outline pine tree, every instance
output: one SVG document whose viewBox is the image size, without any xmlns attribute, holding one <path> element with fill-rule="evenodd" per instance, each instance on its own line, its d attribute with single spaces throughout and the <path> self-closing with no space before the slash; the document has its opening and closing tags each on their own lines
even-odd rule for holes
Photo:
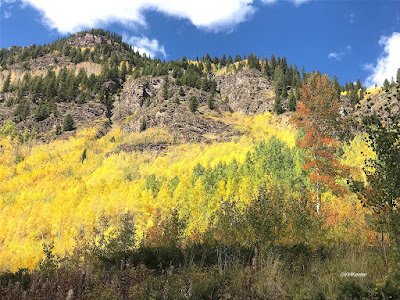
<svg viewBox="0 0 400 300">
<path fill-rule="evenodd" d="M 198 106 L 198 102 L 196 97 L 194 96 L 192 96 L 189 101 L 189 108 L 192 113 L 195 113 L 197 110 Z"/>
<path fill-rule="evenodd" d="M 227 61 L 227 65 L 230 66 L 232 63 L 233 65 L 233 60 L 231 56 L 229 54 Z"/>
<path fill-rule="evenodd" d="M 398 85 L 400 86 L 400 68 L 398 68 L 397 73 L 396 80 Z"/>
<path fill-rule="evenodd" d="M 389 91 L 390 85 L 389 81 L 387 80 L 389 79 L 385 79 L 383 85 L 383 90 L 388 91 Z"/>
<path fill-rule="evenodd" d="M 67 114 L 64 119 L 63 124 L 63 131 L 71 131 L 75 129 L 75 123 L 71 115 L 72 114 Z"/>
<path fill-rule="evenodd" d="M 302 67 L 302 72 L 301 70 L 302 74 L 302 81 L 306 81 L 307 77 L 307 73 L 306 73 L 304 65 Z"/>
<path fill-rule="evenodd" d="M 163 90 L 163 97 L 166 101 L 169 97 L 168 92 L 168 77 L 166 76 L 164 77 Z"/>
<path fill-rule="evenodd" d="M 83 163 L 87 157 L 87 152 L 86 147 L 83 151 L 83 152 L 80 159 L 81 163 L 83 164 Z"/>
<path fill-rule="evenodd" d="M 294 94 L 293 90 L 291 90 L 289 98 L 288 110 L 291 111 L 295 111 L 296 109 L 297 103 L 296 98 Z"/>
<path fill-rule="evenodd" d="M 6 93 L 9 92 L 10 88 L 11 78 L 11 71 L 7 76 L 4 82 L 2 90 L 2 93 Z"/>
<path fill-rule="evenodd" d="M 211 93 L 207 100 L 207 102 L 209 109 L 213 110 L 214 108 L 214 98 L 212 94 Z"/>
<path fill-rule="evenodd" d="M 278 95 L 280 100 L 287 97 L 287 89 L 285 83 L 285 77 L 283 72 L 281 66 L 277 66 L 274 73 L 275 90 L 275 94 Z"/>
<path fill-rule="evenodd" d="M 42 121 L 49 117 L 49 110 L 46 104 L 41 101 L 38 106 L 35 110 L 33 115 L 36 121 Z"/>
<path fill-rule="evenodd" d="M 29 100 L 25 98 L 21 98 L 20 100 L 19 98 L 19 103 L 14 111 L 14 116 L 17 117 L 18 121 L 22 121 L 26 119 L 29 116 L 30 112 L 30 104 Z"/>
<path fill-rule="evenodd" d="M 180 87 L 179 92 L 179 96 L 181 96 L 181 97 L 185 96 L 185 93 L 182 87 Z"/>
<path fill-rule="evenodd" d="M 275 69 L 277 66 L 276 60 L 274 54 L 271 54 L 270 63 L 271 74 L 274 74 L 275 70 Z"/>
<path fill-rule="evenodd" d="M 216 55 L 213 60 L 213 64 L 216 66 L 217 66 L 219 62 L 219 59 Z"/>
<path fill-rule="evenodd" d="M 141 123 L 139 131 L 142 132 L 146 130 L 147 128 L 147 126 L 145 118 L 143 118 Z"/>
<path fill-rule="evenodd" d="M 340 97 L 340 85 L 339 83 L 336 75 L 333 76 L 332 84 L 333 88 L 335 91 L 338 98 Z"/>
<path fill-rule="evenodd" d="M 278 115 L 284 112 L 282 104 L 282 100 L 280 95 L 276 94 L 275 97 L 274 105 L 274 109 L 275 113 L 279 114 Z"/>
<path fill-rule="evenodd" d="M 226 62 L 227 64 L 225 53 L 221 59 L 220 64 L 222 67 L 226 66 Z"/>
<path fill-rule="evenodd" d="M 108 90 L 103 90 L 100 95 L 100 102 L 105 105 L 106 109 L 106 116 L 109 120 L 110 124 L 112 122 L 111 117 L 112 117 L 113 101 L 112 97 L 110 95 Z"/>
<path fill-rule="evenodd" d="M 212 71 L 212 67 L 211 62 L 212 61 L 208 60 L 206 62 L 206 70 L 208 73 Z"/>
</svg>

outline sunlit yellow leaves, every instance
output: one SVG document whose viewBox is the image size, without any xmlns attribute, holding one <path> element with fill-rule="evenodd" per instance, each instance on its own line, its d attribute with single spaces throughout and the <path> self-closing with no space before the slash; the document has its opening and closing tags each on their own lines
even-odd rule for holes
<svg viewBox="0 0 400 300">
<path fill-rule="evenodd" d="M 194 238 L 209 226 L 210 216 L 218 209 L 220 202 L 226 200 L 235 201 L 239 208 L 244 208 L 256 193 L 260 179 L 252 180 L 249 176 L 238 179 L 217 180 L 215 193 L 211 194 L 202 180 L 192 181 L 193 170 L 198 164 L 205 168 L 215 168 L 221 162 L 228 164 L 235 160 L 239 164 L 244 164 L 247 156 L 261 140 L 275 136 L 291 148 L 295 147 L 296 132 L 284 118 L 278 119 L 267 113 L 257 116 L 229 115 L 224 118 L 245 134 L 228 142 L 222 142 L 173 145 L 173 139 L 166 129 L 150 128 L 141 133 L 125 133 L 117 127 L 100 139 L 96 139 L 96 128 L 82 130 L 68 140 L 60 140 L 45 144 L 39 144 L 32 148 L 27 145 L 17 145 L 9 138 L 0 141 L 0 271 L 7 269 L 15 270 L 21 267 L 33 268 L 42 256 L 42 243 L 54 241 L 54 251 L 62 256 L 76 245 L 78 236 L 94 240 L 102 229 L 99 225 L 102 215 L 112 216 L 106 234 L 112 235 L 119 222 L 118 217 L 129 211 L 133 215 L 138 236 L 143 236 L 156 221 L 156 212 L 165 213 L 177 208 L 180 217 L 186 217 L 189 223 L 184 234 L 189 238 Z M 138 145 L 148 143 L 166 143 L 169 147 L 162 153 L 148 151 L 128 152 L 120 151 L 122 145 Z M 353 160 L 355 168 L 360 162 L 360 155 L 357 149 L 362 147 L 361 141 L 356 140 L 345 151 L 345 160 Z M 146 188 L 146 179 L 153 174 L 160 183 L 157 194 Z M 21 153 L 25 158 L 16 165 L 15 158 L 17 153 Z M 85 148 L 87 158 L 82 162 L 81 156 Z M 174 184 L 173 178 L 179 178 Z"/>
</svg>

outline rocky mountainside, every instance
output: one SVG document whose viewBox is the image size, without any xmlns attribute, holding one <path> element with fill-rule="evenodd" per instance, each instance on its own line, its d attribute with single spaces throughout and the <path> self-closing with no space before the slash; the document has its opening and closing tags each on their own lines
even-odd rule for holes
<svg viewBox="0 0 400 300">
<path fill-rule="evenodd" d="M 281 112 L 290 110 L 290 101 L 296 101 L 300 84 L 296 77 L 300 78 L 297 68 L 288 67 L 285 58 L 274 61 L 263 61 L 252 55 L 248 59 L 229 63 L 203 56 L 202 60 L 166 62 L 141 56 L 121 40 L 120 36 L 99 30 L 77 34 L 45 46 L 15 47 L 0 50 L 1 73 L 0 82 L 3 87 L 0 96 L 0 127 L 9 121 L 13 121 L 18 132 L 35 132 L 42 141 L 70 136 L 71 132 L 59 131 L 66 115 L 71 115 L 76 128 L 102 123 L 101 132 L 117 125 L 127 132 L 138 132 L 151 128 L 165 128 L 174 141 L 197 142 L 225 141 L 242 134 L 224 117 L 229 113 L 257 114 L 276 111 L 277 101 Z M 340 97 L 343 115 L 361 116 L 373 111 L 386 110 L 399 113 L 398 88 L 393 87 L 388 91 L 367 95 L 356 104 L 352 103 L 348 95 Z M 279 89 L 283 81 L 284 87 Z"/>
</svg>

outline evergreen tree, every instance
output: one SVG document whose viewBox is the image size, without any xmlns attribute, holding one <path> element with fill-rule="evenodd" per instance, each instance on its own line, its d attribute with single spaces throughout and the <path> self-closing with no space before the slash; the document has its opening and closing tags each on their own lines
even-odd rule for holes
<svg viewBox="0 0 400 300">
<path fill-rule="evenodd" d="M 87 93 L 85 92 L 81 92 L 79 95 L 77 104 L 81 105 L 87 102 Z"/>
<path fill-rule="evenodd" d="M 298 101 L 299 101 L 301 96 L 300 93 L 299 89 L 296 89 L 295 94 L 296 103 Z"/>
<path fill-rule="evenodd" d="M 109 120 L 111 124 L 112 121 L 111 121 L 113 105 L 113 100 L 111 96 L 110 95 L 108 90 L 107 90 L 102 94 L 104 95 L 102 98 L 101 102 L 105 105 L 106 109 L 106 116 Z"/>
<path fill-rule="evenodd" d="M 397 72 L 396 81 L 397 79 L 397 84 L 400 85 L 400 68 L 398 68 Z"/>
<path fill-rule="evenodd" d="M 182 87 L 180 87 L 179 92 L 179 96 L 183 96 L 181 97 L 185 96 L 185 93 Z"/>
<path fill-rule="evenodd" d="M 198 106 L 198 102 L 196 97 L 194 96 L 192 96 L 189 101 L 189 108 L 192 113 L 195 113 L 197 110 Z"/>
<path fill-rule="evenodd" d="M 85 148 L 81 156 L 80 160 L 82 164 L 83 164 L 83 163 L 87 157 L 87 152 L 86 148 Z"/>
<path fill-rule="evenodd" d="M 296 109 L 297 103 L 296 98 L 293 92 L 293 90 L 291 90 L 289 98 L 288 109 L 290 111 L 295 111 Z"/>
<path fill-rule="evenodd" d="M 240 62 L 242 60 L 240 55 L 238 54 L 236 54 L 235 58 L 235 62 Z"/>
<path fill-rule="evenodd" d="M 39 121 L 37 122 L 44 120 L 49 117 L 49 110 L 46 104 L 41 101 L 38 106 L 35 110 L 33 115 L 36 121 Z"/>
<path fill-rule="evenodd" d="M 145 118 L 143 118 L 141 123 L 139 131 L 142 132 L 146 130 L 147 128 L 147 124 Z"/>
<path fill-rule="evenodd" d="M 390 86 L 391 88 L 396 86 L 395 82 L 393 77 L 391 77 L 391 81 Z"/>
<path fill-rule="evenodd" d="M 168 92 L 168 77 L 166 76 L 164 77 L 163 90 L 163 97 L 166 101 L 169 97 Z"/>
<path fill-rule="evenodd" d="M 63 131 L 71 131 L 75 129 L 75 123 L 71 115 L 72 114 L 67 114 L 64 119 L 63 124 Z"/>
<path fill-rule="evenodd" d="M 350 92 L 349 96 L 351 104 L 354 106 L 355 105 L 358 103 L 359 103 L 358 95 L 355 89 L 352 89 Z"/>
<path fill-rule="evenodd" d="M 176 104 L 180 104 L 180 101 L 178 97 L 175 97 L 174 102 Z"/>
<path fill-rule="evenodd" d="M 121 76 L 119 76 L 122 81 L 125 81 L 127 73 L 127 70 L 126 63 L 124 60 L 121 64 L 120 75 Z"/>
<path fill-rule="evenodd" d="M 229 54 L 227 61 L 227 65 L 230 66 L 232 63 L 233 65 L 233 60 L 231 56 Z"/>
<path fill-rule="evenodd" d="M 282 100 L 280 95 L 277 94 L 275 95 L 274 110 L 278 115 L 284 112 L 282 104 Z"/>
<path fill-rule="evenodd" d="M 270 62 L 271 74 L 274 74 L 276 66 L 277 66 L 276 60 L 274 54 L 271 54 Z"/>
<path fill-rule="evenodd" d="M 214 108 L 214 98 L 212 94 L 211 93 L 207 100 L 207 102 L 209 109 L 213 110 Z"/>
<path fill-rule="evenodd" d="M 2 92 L 2 93 L 6 93 L 9 92 L 10 88 L 11 78 L 11 73 L 10 71 L 6 78 L 3 85 Z"/>
<path fill-rule="evenodd" d="M 213 60 L 213 64 L 216 66 L 217 66 L 219 62 L 219 59 L 216 55 Z"/>
<path fill-rule="evenodd" d="M 363 88 L 362 84 L 361 83 L 360 79 L 357 79 L 356 86 L 356 88 L 357 94 L 359 90 Z"/>
<path fill-rule="evenodd" d="M 332 83 L 333 87 L 333 88 L 335 91 L 338 98 L 340 97 L 341 89 L 340 90 L 340 85 L 339 83 L 336 75 L 334 75 Z"/>
<path fill-rule="evenodd" d="M 383 90 L 388 91 L 390 87 L 390 84 L 388 80 L 389 79 L 385 79 L 383 85 Z"/>
<path fill-rule="evenodd" d="M 208 60 L 206 62 L 206 70 L 208 73 L 212 71 L 212 67 L 211 62 L 212 61 Z"/>
<path fill-rule="evenodd" d="M 227 63 L 225 53 L 221 59 L 220 64 L 222 67 L 227 65 L 225 64 Z"/>
<path fill-rule="evenodd" d="M 62 126 L 58 124 L 56 127 L 56 135 L 60 135 L 62 132 Z"/>
<path fill-rule="evenodd" d="M 26 119 L 29 116 L 30 112 L 30 105 L 29 100 L 25 98 L 21 98 L 20 100 L 19 98 L 19 103 L 14 111 L 14 116 L 17 117 L 18 121 L 22 121 Z"/>
<path fill-rule="evenodd" d="M 302 74 L 302 81 L 306 81 L 307 79 L 307 73 L 306 73 L 304 65 L 302 67 L 302 72 L 301 70 Z"/>
<path fill-rule="evenodd" d="M 287 96 L 287 91 L 285 83 L 285 77 L 283 72 L 281 66 L 277 66 L 274 73 L 275 89 L 275 94 L 279 96 L 279 101 L 281 101 L 281 98 L 286 98 Z"/>
</svg>

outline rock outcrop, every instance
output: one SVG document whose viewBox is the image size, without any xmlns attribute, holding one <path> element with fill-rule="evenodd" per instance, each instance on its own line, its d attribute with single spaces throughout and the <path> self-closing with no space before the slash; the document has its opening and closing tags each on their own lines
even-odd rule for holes
<svg viewBox="0 0 400 300">
<path fill-rule="evenodd" d="M 241 71 L 236 74 L 217 76 L 215 79 L 222 98 L 228 97 L 227 98 L 231 109 L 236 112 L 241 112 L 247 114 L 255 114 L 273 110 L 273 101 L 274 95 L 272 82 L 262 76 L 261 72 L 253 69 L 247 70 Z"/>
</svg>

